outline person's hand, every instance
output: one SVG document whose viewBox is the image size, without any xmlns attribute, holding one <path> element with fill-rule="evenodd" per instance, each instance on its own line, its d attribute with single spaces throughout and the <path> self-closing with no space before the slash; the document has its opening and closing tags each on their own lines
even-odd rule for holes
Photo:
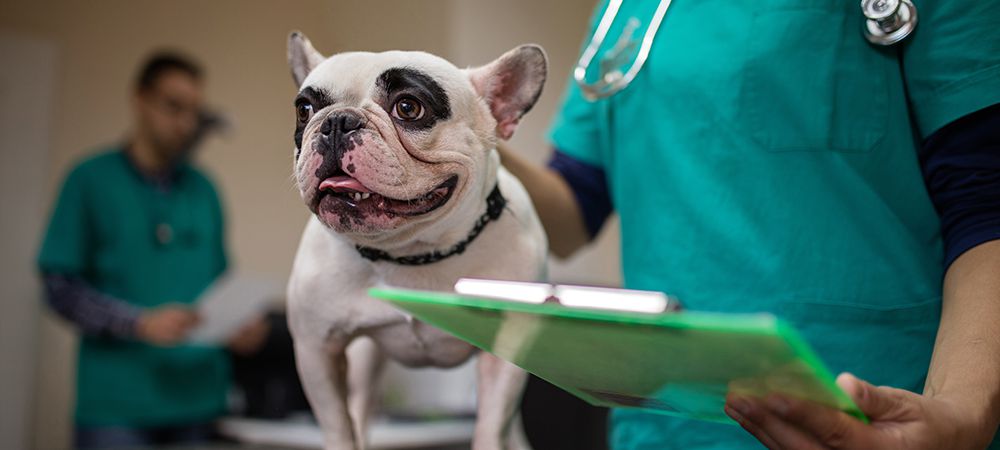
<svg viewBox="0 0 1000 450">
<path fill-rule="evenodd" d="M 147 311 L 140 316 L 136 324 L 136 335 L 139 339 L 155 345 L 166 346 L 175 345 L 183 340 L 198 322 L 198 318 L 194 311 L 185 307 L 174 305 L 170 305 Z"/>
<path fill-rule="evenodd" d="M 233 353 L 242 356 L 246 356 L 255 353 L 262 345 L 270 332 L 270 324 L 264 317 L 258 317 L 243 325 L 240 329 L 227 343 L 227 348 Z"/>
<path fill-rule="evenodd" d="M 870 426 L 840 411 L 811 402 L 782 396 L 773 396 L 763 399 L 729 394 L 724 411 L 769 449 L 914 449 L 981 449 L 987 446 L 996 428 L 996 424 L 983 423 L 962 407 L 951 402 L 889 387 L 876 387 L 849 374 L 840 374 L 836 383 L 848 394 L 871 421 Z"/>
</svg>

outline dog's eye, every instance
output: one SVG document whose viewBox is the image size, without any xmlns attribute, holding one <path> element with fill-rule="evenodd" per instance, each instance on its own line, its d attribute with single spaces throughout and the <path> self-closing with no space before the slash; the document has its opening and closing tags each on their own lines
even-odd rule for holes
<svg viewBox="0 0 1000 450">
<path fill-rule="evenodd" d="M 297 104 L 296 111 L 298 121 L 304 123 L 308 121 L 311 117 L 313 113 L 313 106 L 307 102 Z"/>
<path fill-rule="evenodd" d="M 393 115 L 400 120 L 409 121 L 421 119 L 424 113 L 424 109 L 420 102 L 410 97 L 403 97 L 397 101 L 393 109 Z"/>
</svg>

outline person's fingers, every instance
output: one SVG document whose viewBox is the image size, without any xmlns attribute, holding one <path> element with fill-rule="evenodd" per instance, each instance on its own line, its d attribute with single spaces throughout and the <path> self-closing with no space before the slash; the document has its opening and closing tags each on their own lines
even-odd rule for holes
<svg viewBox="0 0 1000 450">
<path fill-rule="evenodd" d="M 190 326 L 190 322 L 182 316 L 177 315 L 173 315 L 164 319 L 163 325 L 165 329 L 171 332 L 176 332 L 184 329 Z"/>
<path fill-rule="evenodd" d="M 174 320 L 193 320 L 197 318 L 197 312 L 187 305 L 172 303 L 161 307 L 155 311 L 164 317 L 170 317 Z"/>
<path fill-rule="evenodd" d="M 771 414 L 803 433 L 810 436 L 825 447 L 840 448 L 878 448 L 874 441 L 876 434 L 869 426 L 841 411 L 816 403 L 784 396 L 772 395 L 765 400 L 766 407 Z"/>
<path fill-rule="evenodd" d="M 847 393 L 867 417 L 874 421 L 899 420 L 909 418 L 918 409 L 913 407 L 920 399 L 920 395 L 907 391 L 889 387 L 877 387 L 848 373 L 843 373 L 838 376 L 836 381 L 839 387 Z"/>
<path fill-rule="evenodd" d="M 198 326 L 199 320 L 195 317 L 186 318 L 182 324 L 182 328 L 185 332 L 190 330 Z"/>
<path fill-rule="evenodd" d="M 174 341 L 178 340 L 183 337 L 187 330 L 187 328 L 184 324 L 176 323 L 166 329 L 166 336 L 168 340 Z"/>
<path fill-rule="evenodd" d="M 169 317 L 171 325 L 185 330 L 196 326 L 199 320 L 197 314 L 193 311 L 181 309 L 173 310 Z"/>
<path fill-rule="evenodd" d="M 259 320 L 253 325 L 252 330 L 255 336 L 262 338 L 266 337 L 270 332 L 271 328 L 270 323 L 265 320 Z"/>
<path fill-rule="evenodd" d="M 175 343 L 184 339 L 194 326 L 192 322 L 182 319 L 167 322 L 164 327 L 165 338 L 169 340 L 171 343 Z"/>
<path fill-rule="evenodd" d="M 782 448 L 809 450 L 821 450 L 827 448 L 817 437 L 800 429 L 773 411 L 771 402 L 775 401 L 776 397 L 771 397 L 766 400 L 760 399 L 749 399 L 752 407 L 752 412 L 748 417 L 753 424 L 761 429 Z"/>
<path fill-rule="evenodd" d="M 270 323 L 262 318 L 259 318 L 244 325 L 228 343 L 230 350 L 237 354 L 243 355 L 247 355 L 257 351 L 265 341 L 270 332 Z"/>
<path fill-rule="evenodd" d="M 724 412 L 741 426 L 745 430 L 753 436 L 766 447 L 772 450 L 783 450 L 767 433 L 746 417 L 740 412 L 736 410 L 736 406 L 731 406 L 731 402 L 727 400 L 727 404 L 724 407 Z M 735 400 L 738 407 L 745 411 L 747 407 L 738 402 L 743 400 Z"/>
<path fill-rule="evenodd" d="M 198 315 L 194 311 L 188 310 L 180 310 L 178 315 L 178 319 L 186 326 L 191 326 L 195 325 L 198 321 Z"/>
<path fill-rule="evenodd" d="M 803 431 L 815 436 L 825 445 L 835 448 L 884 448 L 887 436 L 879 430 L 841 411 L 812 402 L 783 396 L 773 396 L 768 399 L 768 408 L 776 415 L 786 420 Z M 849 395 L 872 422 L 887 423 L 910 419 L 919 411 L 918 402 L 920 397 L 916 394 L 903 390 L 885 387 L 876 387 L 849 374 L 843 374 L 837 378 L 838 385 Z"/>
</svg>

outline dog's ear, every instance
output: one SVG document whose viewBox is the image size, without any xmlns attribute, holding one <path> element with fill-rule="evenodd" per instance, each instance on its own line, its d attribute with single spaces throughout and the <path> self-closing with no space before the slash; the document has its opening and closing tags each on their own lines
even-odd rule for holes
<svg viewBox="0 0 1000 450">
<path fill-rule="evenodd" d="M 287 56 L 292 75 L 297 87 L 301 86 L 308 74 L 318 65 L 326 59 L 314 48 L 309 40 L 305 35 L 298 31 L 293 31 L 289 36 L 288 41 Z"/>
<path fill-rule="evenodd" d="M 506 140 L 512 136 L 522 116 L 530 110 L 540 95 L 547 75 L 547 56 L 539 45 L 529 44 L 520 46 L 507 52 L 494 61 L 484 66 L 469 70 L 471 81 L 476 91 L 488 104 L 492 114 L 497 121 L 496 136 Z"/>
</svg>

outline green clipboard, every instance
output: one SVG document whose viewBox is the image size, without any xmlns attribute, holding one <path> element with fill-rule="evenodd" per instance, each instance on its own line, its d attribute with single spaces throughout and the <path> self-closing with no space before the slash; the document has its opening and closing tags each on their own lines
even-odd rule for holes
<svg viewBox="0 0 1000 450">
<path fill-rule="evenodd" d="M 566 307 L 558 304 L 531 304 L 438 292 L 385 288 L 370 289 L 370 296 L 388 301 L 417 318 L 512 363 L 594 405 L 622 408 L 637 408 L 657 413 L 734 424 L 722 411 L 728 391 L 762 397 L 774 392 L 829 405 L 867 422 L 862 412 L 841 389 L 810 347 L 789 324 L 769 314 L 721 314 L 684 311 L 656 314 Z"/>
</svg>

